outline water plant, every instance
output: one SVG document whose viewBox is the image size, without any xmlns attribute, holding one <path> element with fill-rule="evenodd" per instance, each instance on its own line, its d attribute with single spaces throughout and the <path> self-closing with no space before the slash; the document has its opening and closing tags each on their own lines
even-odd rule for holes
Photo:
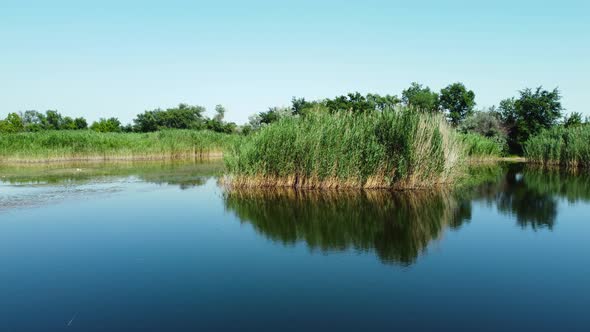
<svg viewBox="0 0 590 332">
<path fill-rule="evenodd" d="M 440 114 L 425 114 L 405 107 L 380 111 L 356 113 L 343 111 L 334 113 L 318 111 L 303 117 L 286 117 L 246 137 L 230 149 L 225 157 L 228 174 L 225 179 L 226 184 L 237 187 L 274 187 L 321 188 L 378 188 L 399 189 L 422 188 L 453 182 L 462 158 L 462 143 L 456 132 L 449 126 Z"/>
<path fill-rule="evenodd" d="M 567 128 L 562 126 L 543 131 L 538 135 L 532 137 L 525 143 L 524 152 L 525 156 L 529 162 L 547 165 L 558 165 L 570 168 L 586 167 L 590 167 L 590 125 L 581 125 Z"/>
<path fill-rule="evenodd" d="M 196 131 L 190 130 L 167 130 L 150 133 L 100 133 L 89 130 L 79 130 L 75 131 L 46 131 L 25 133 L 7 134 L 0 135 L 0 161 L 5 162 L 17 161 L 22 162 L 50 161 L 86 160 L 178 159 L 191 157 L 200 158 L 219 156 L 225 148 L 231 145 L 233 141 L 241 139 L 238 135 L 223 134 L 205 130 Z"/>
</svg>

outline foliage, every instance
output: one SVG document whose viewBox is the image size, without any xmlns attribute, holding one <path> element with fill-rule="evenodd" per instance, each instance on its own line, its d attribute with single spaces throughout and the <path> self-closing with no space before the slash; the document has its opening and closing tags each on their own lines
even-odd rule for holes
<svg viewBox="0 0 590 332">
<path fill-rule="evenodd" d="M 105 133 L 110 132 L 121 132 L 122 130 L 120 121 L 116 118 L 112 118 L 106 119 L 102 118 L 98 121 L 93 123 L 90 128 L 91 129 L 97 132 Z"/>
<path fill-rule="evenodd" d="M 458 128 L 459 131 L 465 134 L 470 133 L 480 135 L 494 142 L 499 146 L 501 151 L 507 151 L 507 133 L 499 117 L 498 113 L 491 109 L 492 110 L 474 112 L 463 121 Z"/>
<path fill-rule="evenodd" d="M 578 112 L 574 112 L 569 115 L 570 116 L 565 116 L 564 121 L 564 126 L 567 128 L 581 125 L 583 124 L 582 119 L 582 114 Z"/>
<path fill-rule="evenodd" d="M 455 126 L 459 125 L 471 112 L 472 114 L 475 103 L 475 93 L 471 90 L 467 90 L 462 83 L 453 83 L 441 90 L 440 95 L 439 103 L 442 110 L 447 112 L 451 123 Z"/>
<path fill-rule="evenodd" d="M 439 109 L 439 97 L 437 93 L 431 91 L 429 87 L 424 87 L 416 82 L 413 82 L 410 87 L 402 92 L 402 102 L 407 106 L 415 108 L 421 111 L 430 112 L 437 112 Z"/>
<path fill-rule="evenodd" d="M 470 157 L 481 158 L 499 157 L 503 155 L 504 149 L 505 141 L 498 140 L 496 137 L 486 137 L 476 133 L 467 133 L 459 135 L 464 145 L 466 155 Z"/>
<path fill-rule="evenodd" d="M 532 137 L 526 142 L 524 150 L 525 157 L 530 161 L 535 163 L 560 165 L 568 167 L 590 167 L 590 125 L 582 125 L 580 126 L 572 126 L 568 128 L 561 126 L 542 131 L 540 134 Z"/>
<path fill-rule="evenodd" d="M 219 153 L 238 140 L 240 136 L 217 133 L 205 130 L 198 131 L 184 130 L 167 130 L 151 133 L 101 133 L 91 130 L 64 131 L 48 131 L 0 135 L 0 160 L 7 161 L 66 160 L 151 159 L 175 159 L 189 157 L 204 157 Z"/>
<path fill-rule="evenodd" d="M 314 112 L 305 117 L 286 117 L 244 138 L 239 145 L 230 150 L 226 158 L 231 184 L 237 186 L 288 186 L 308 188 L 403 188 L 426 187 L 453 181 L 453 175 L 461 155 L 461 146 L 457 137 L 440 116 L 426 115 L 404 108 L 403 109 L 361 113 L 345 112 Z"/>
<path fill-rule="evenodd" d="M 328 99 L 324 102 L 327 108 L 331 113 L 342 111 L 356 113 L 370 112 L 376 110 L 382 111 L 388 109 L 392 109 L 401 102 L 396 96 L 387 95 L 383 96 L 376 94 L 368 94 L 365 96 L 357 92 L 354 93 L 350 93 L 345 96 L 339 96 L 332 99 Z"/>
<path fill-rule="evenodd" d="M 562 115 L 561 95 L 557 88 L 551 91 L 543 90 L 542 87 L 538 87 L 534 91 L 528 88 L 520 91 L 520 95 L 518 99 L 506 99 L 501 102 L 499 107 L 502 119 L 508 128 L 509 145 L 512 152 L 521 152 L 524 144 L 530 137 L 538 134 L 544 129 L 548 129 L 555 125 L 557 121 Z"/>
<path fill-rule="evenodd" d="M 165 129 L 202 129 L 204 122 L 203 112 L 205 112 L 205 108 L 201 106 L 192 106 L 185 104 L 180 104 L 175 108 L 170 108 L 165 110 L 157 109 L 138 114 L 134 121 L 136 131 L 141 132 L 150 132 Z"/>
</svg>

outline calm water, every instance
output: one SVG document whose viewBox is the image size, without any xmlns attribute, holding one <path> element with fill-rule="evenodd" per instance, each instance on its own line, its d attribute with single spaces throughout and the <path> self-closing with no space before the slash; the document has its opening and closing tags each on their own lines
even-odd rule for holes
<svg viewBox="0 0 590 332">
<path fill-rule="evenodd" d="M 256 191 L 227 193 L 216 185 L 220 164 L 119 164 L 111 165 L 62 165 L 30 167 L 0 167 L 0 331 L 56 331 L 351 330 L 580 331 L 590 331 L 590 176 L 533 170 L 520 165 L 487 167 L 473 173 L 488 180 L 476 187 L 450 192 L 381 193 L 377 192 L 330 194 Z"/>
</svg>

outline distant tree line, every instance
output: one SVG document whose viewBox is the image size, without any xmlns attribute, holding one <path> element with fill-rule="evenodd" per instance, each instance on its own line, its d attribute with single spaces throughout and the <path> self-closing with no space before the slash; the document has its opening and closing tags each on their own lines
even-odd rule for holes
<svg viewBox="0 0 590 332">
<path fill-rule="evenodd" d="M 0 133 L 33 132 L 47 130 L 84 130 L 88 129 L 100 132 L 150 132 L 165 129 L 192 129 L 197 130 L 206 129 L 218 132 L 231 133 L 236 132 L 238 128 L 235 123 L 224 121 L 225 109 L 222 105 L 216 105 L 214 117 L 209 118 L 204 115 L 206 109 L 201 106 L 192 106 L 185 104 L 181 104 L 174 108 L 149 110 L 137 115 L 132 124 L 124 125 L 116 117 L 102 118 L 94 122 L 89 126 L 87 120 L 82 117 L 74 118 L 63 116 L 57 111 L 49 110 L 44 113 L 32 110 L 18 113 L 10 113 L 4 120 L 0 120 Z"/>
<path fill-rule="evenodd" d="M 518 154 L 522 152 L 522 148 L 527 139 L 543 130 L 557 125 L 572 126 L 588 124 L 590 119 L 583 121 L 580 113 L 563 114 L 563 108 L 561 104 L 561 95 L 558 89 L 546 90 L 541 87 L 534 89 L 527 88 L 520 91 L 518 96 L 502 100 L 498 107 L 494 106 L 484 109 L 475 110 L 475 93 L 460 82 L 453 83 L 436 92 L 425 86 L 415 82 L 401 92 L 401 98 L 396 95 L 361 94 L 357 92 L 318 101 L 307 101 L 303 98 L 293 98 L 290 107 L 273 107 L 264 112 L 252 115 L 242 131 L 247 133 L 287 116 L 305 116 L 308 112 L 326 110 L 330 112 L 348 111 L 354 113 L 360 113 L 404 106 L 412 108 L 419 112 L 442 113 L 453 126 L 463 133 L 476 133 L 495 140 L 509 152 Z"/>
<path fill-rule="evenodd" d="M 311 112 L 327 111 L 331 113 L 345 111 L 359 114 L 364 112 L 381 111 L 401 106 L 410 107 L 418 112 L 443 113 L 448 121 L 461 132 L 468 133 L 472 132 L 494 139 L 512 153 L 521 153 L 524 142 L 541 131 L 557 125 L 562 125 L 567 127 L 588 124 L 588 118 L 584 121 L 580 113 L 573 113 L 564 116 L 559 89 L 547 90 L 541 88 L 520 90 L 518 96 L 502 100 L 497 107 L 493 106 L 487 109 L 476 110 L 475 93 L 460 82 L 450 84 L 437 92 L 421 84 L 414 82 L 398 96 L 390 95 L 351 93 L 333 98 L 313 101 L 293 97 L 290 107 L 272 107 L 267 110 L 250 116 L 248 124 L 238 127 L 235 123 L 223 121 L 227 109 L 220 105 L 215 106 L 215 115 L 210 118 L 204 115 L 205 107 L 182 104 L 172 108 L 149 110 L 137 115 L 132 124 L 122 125 L 117 118 L 102 118 L 89 125 L 84 118 L 73 118 L 65 116 L 54 110 L 49 110 L 44 113 L 31 110 L 19 113 L 9 113 L 5 120 L 0 120 L 0 133 L 14 133 L 26 131 L 55 130 L 80 130 L 89 129 L 101 132 L 150 132 L 165 129 L 187 129 L 200 130 L 205 129 L 218 132 L 247 134 L 284 117 L 303 116 Z"/>
</svg>

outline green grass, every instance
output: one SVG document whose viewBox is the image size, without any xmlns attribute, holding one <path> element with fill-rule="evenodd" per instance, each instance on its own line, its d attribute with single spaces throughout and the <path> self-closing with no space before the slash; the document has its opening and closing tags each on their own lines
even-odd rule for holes
<svg viewBox="0 0 590 332">
<path fill-rule="evenodd" d="M 209 131 L 171 130 L 149 133 L 99 133 L 88 130 L 82 131 L 47 131 L 31 133 L 5 134 L 0 135 L 0 161 L 7 162 L 65 161 L 72 160 L 117 160 L 158 159 L 177 159 L 194 157 L 201 158 L 220 156 L 223 150 L 240 138 L 236 135 L 222 134 Z"/>
<path fill-rule="evenodd" d="M 590 167 L 590 125 L 584 125 L 570 128 L 558 127 L 548 130 L 542 132 L 538 135 L 531 138 L 525 143 L 524 150 L 525 156 L 528 161 L 545 165 L 558 165 L 572 168 L 583 167 Z"/>
<path fill-rule="evenodd" d="M 460 137 L 464 145 L 465 154 L 471 158 L 480 159 L 497 158 L 502 156 L 504 152 L 504 148 L 503 143 L 497 141 L 493 139 L 485 137 L 481 135 L 473 133 L 467 133 L 465 134 L 460 134 Z"/>
<path fill-rule="evenodd" d="M 247 137 L 234 146 L 225 157 L 228 174 L 225 180 L 231 187 L 267 187 L 330 188 L 375 188 L 404 189 L 436 186 L 445 183 L 453 182 L 462 157 L 462 145 L 455 131 L 451 129 L 440 115 L 425 115 L 404 108 L 396 110 L 358 114 L 343 112 L 332 114 L 317 112 L 302 118 L 285 118 Z"/>
</svg>

